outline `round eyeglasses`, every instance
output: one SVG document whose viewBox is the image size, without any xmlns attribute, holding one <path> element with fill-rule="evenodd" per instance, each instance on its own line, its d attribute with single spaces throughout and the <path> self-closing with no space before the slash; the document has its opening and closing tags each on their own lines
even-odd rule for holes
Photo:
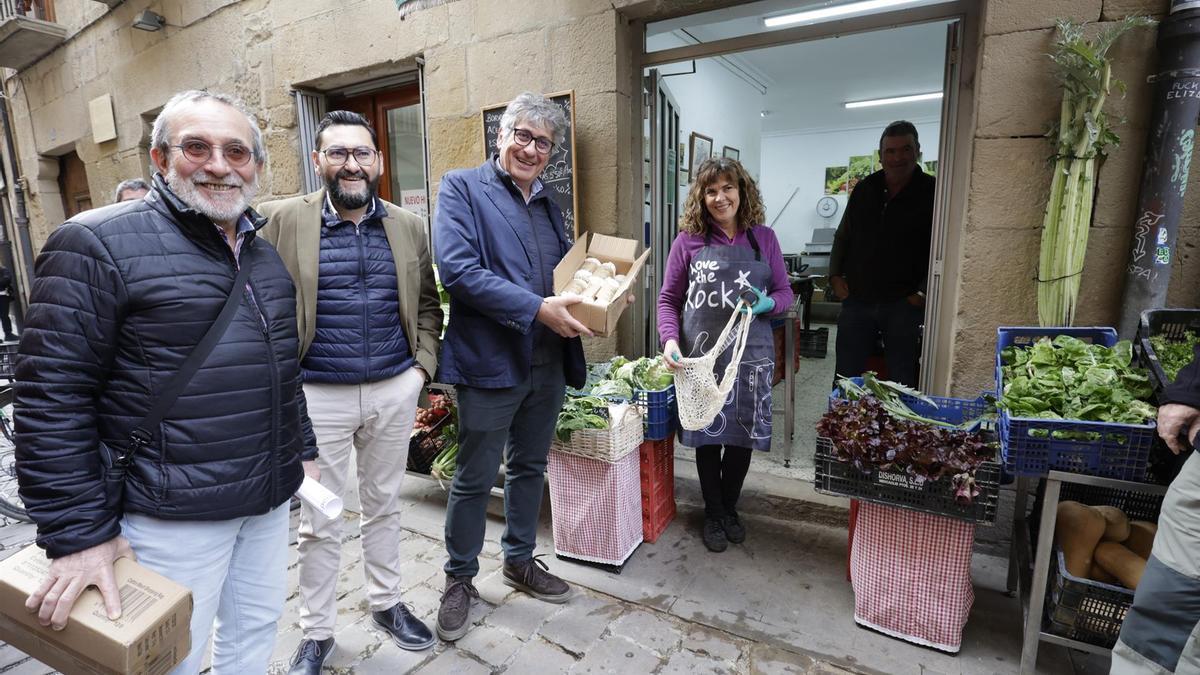
<svg viewBox="0 0 1200 675">
<path fill-rule="evenodd" d="M 334 147 L 324 150 L 318 151 L 324 155 L 331 165 L 339 166 L 345 164 L 352 155 L 358 165 L 363 167 L 370 166 L 374 163 L 379 153 L 377 149 L 361 146 L 351 149 L 339 147 Z"/>
<path fill-rule="evenodd" d="M 514 142 L 521 147 L 527 147 L 530 142 L 534 142 L 535 149 L 539 154 L 546 155 L 550 154 L 554 148 L 554 143 L 548 138 L 533 135 L 530 131 L 520 128 L 513 129 Z"/>
<path fill-rule="evenodd" d="M 240 143 L 231 143 L 220 146 L 214 146 L 202 140 L 196 139 L 190 139 L 169 147 L 179 149 L 187 160 L 199 164 L 207 162 L 212 156 L 214 148 L 218 149 L 221 155 L 229 165 L 238 167 L 246 165 L 254 155 L 253 151 L 248 147 Z"/>
</svg>

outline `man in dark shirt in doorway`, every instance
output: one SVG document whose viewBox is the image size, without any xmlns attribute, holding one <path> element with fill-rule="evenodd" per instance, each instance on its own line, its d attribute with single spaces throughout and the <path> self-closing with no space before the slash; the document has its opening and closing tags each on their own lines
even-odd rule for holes
<svg viewBox="0 0 1200 675">
<path fill-rule="evenodd" d="M 880 154 L 883 168 L 864 179 L 854 188 L 835 237 L 830 263 L 830 283 L 835 294 L 843 301 L 838 323 L 836 350 L 836 373 L 841 376 L 861 376 L 881 334 L 883 339 L 888 378 L 914 387 L 918 385 L 918 348 L 923 317 L 931 235 L 935 181 L 916 164 L 920 149 L 916 127 L 908 121 L 897 121 L 887 126 L 880 137 Z"/>
</svg>

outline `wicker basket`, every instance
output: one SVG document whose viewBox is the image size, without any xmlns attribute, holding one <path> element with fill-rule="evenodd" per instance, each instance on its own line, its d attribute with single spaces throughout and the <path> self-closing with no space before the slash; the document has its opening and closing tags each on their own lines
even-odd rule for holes
<svg viewBox="0 0 1200 675">
<path fill-rule="evenodd" d="M 569 441 L 563 442 L 555 438 L 552 443 L 551 450 L 612 463 L 616 462 L 630 453 L 637 451 L 643 440 L 643 426 L 642 417 L 636 406 L 629 405 L 611 409 L 624 410 L 617 413 L 618 417 L 610 420 L 610 427 L 606 429 L 595 429 L 577 430 L 572 433 Z"/>
</svg>

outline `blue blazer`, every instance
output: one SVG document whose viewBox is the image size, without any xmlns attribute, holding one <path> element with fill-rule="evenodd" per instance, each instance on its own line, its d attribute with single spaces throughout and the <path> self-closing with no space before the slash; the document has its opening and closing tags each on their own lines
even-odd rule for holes
<svg viewBox="0 0 1200 675">
<path fill-rule="evenodd" d="M 479 167 L 449 172 L 441 178 L 434 220 L 435 256 L 441 281 L 451 298 L 449 323 L 441 345 L 438 381 L 482 388 L 504 388 L 517 385 L 530 377 L 533 340 L 531 331 L 543 297 L 532 290 L 535 253 L 530 243 L 533 236 L 525 217 L 489 159 Z M 587 370 L 580 338 L 565 340 L 564 368 L 567 383 L 575 388 L 584 385 Z M 554 204 L 549 213 L 560 243 L 559 259 L 572 246 L 565 233 L 561 211 Z"/>
</svg>

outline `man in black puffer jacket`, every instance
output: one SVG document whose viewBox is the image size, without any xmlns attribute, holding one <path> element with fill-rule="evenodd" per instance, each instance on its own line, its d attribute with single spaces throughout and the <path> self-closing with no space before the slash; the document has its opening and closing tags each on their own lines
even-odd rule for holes
<svg viewBox="0 0 1200 675">
<path fill-rule="evenodd" d="M 285 595 L 289 501 L 317 453 L 300 382 L 293 282 L 275 250 L 255 233 L 266 222 L 249 208 L 265 158 L 258 125 L 238 101 L 219 94 L 191 91 L 174 96 L 153 126 L 151 156 L 158 173 L 148 197 L 82 213 L 55 230 L 40 253 L 17 366 L 16 453 L 21 496 L 38 527 L 38 543 L 53 560 L 47 580 L 26 604 L 44 624 L 62 628 L 79 592 L 89 585 L 99 586 L 111 617 L 121 612 L 111 564 L 132 549 L 141 563 L 193 590 L 192 650 L 177 672 L 198 672 L 215 616 L 213 672 L 266 672 Z M 121 490 L 101 479 L 130 435 L 217 317 L 243 265 L 251 269 L 231 323 L 144 446 L 136 447 Z"/>
</svg>

